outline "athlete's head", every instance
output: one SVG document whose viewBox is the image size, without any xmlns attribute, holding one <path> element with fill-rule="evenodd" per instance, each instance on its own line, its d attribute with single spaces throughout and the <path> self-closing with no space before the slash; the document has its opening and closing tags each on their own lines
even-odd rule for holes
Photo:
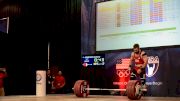
<svg viewBox="0 0 180 101">
<path fill-rule="evenodd" d="M 133 46 L 133 50 L 137 55 L 139 53 L 140 49 L 140 48 L 139 44 L 134 44 Z"/>
</svg>

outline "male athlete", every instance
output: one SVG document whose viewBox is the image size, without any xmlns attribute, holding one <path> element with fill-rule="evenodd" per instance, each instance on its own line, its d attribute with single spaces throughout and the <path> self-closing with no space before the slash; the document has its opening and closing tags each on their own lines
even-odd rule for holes
<svg viewBox="0 0 180 101">
<path fill-rule="evenodd" d="M 145 69 L 147 65 L 148 61 L 148 58 L 146 53 L 140 49 L 140 48 L 139 44 L 134 44 L 133 47 L 133 52 L 131 54 L 130 60 L 130 64 L 129 66 L 132 71 L 132 75 L 130 76 L 135 75 L 132 77 L 135 77 L 130 79 L 134 79 L 141 78 L 141 82 L 144 86 L 145 82 Z M 132 65 L 134 61 L 134 66 L 132 66 Z"/>
</svg>

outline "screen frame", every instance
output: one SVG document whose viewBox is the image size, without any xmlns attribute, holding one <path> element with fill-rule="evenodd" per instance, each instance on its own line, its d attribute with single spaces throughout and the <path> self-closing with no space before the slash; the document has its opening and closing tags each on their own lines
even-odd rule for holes
<svg viewBox="0 0 180 101">
<path fill-rule="evenodd" d="M 115 1 L 113 0 L 109 0 L 105 1 L 96 1 L 95 4 L 95 28 L 94 26 L 95 30 L 95 52 L 99 54 L 106 53 L 117 52 L 121 51 L 122 52 L 126 51 L 130 51 L 133 49 L 133 45 L 132 48 L 120 49 L 105 50 L 101 50 L 97 51 L 97 38 L 96 40 L 97 36 L 96 38 L 97 34 L 97 12 L 98 4 L 106 2 Z M 168 45 L 164 46 L 156 46 L 152 47 L 154 46 L 150 47 L 145 47 L 141 48 L 140 46 L 140 48 L 144 50 L 157 49 L 173 48 L 180 48 L 180 45 Z"/>
</svg>

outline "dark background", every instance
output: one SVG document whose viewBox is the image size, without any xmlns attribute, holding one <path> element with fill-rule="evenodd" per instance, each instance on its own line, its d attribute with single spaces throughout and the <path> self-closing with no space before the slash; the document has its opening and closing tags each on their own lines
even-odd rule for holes
<svg viewBox="0 0 180 101">
<path fill-rule="evenodd" d="M 93 87 L 106 87 L 111 88 L 115 87 L 112 84 L 114 78 L 113 77 L 115 73 L 114 68 L 117 59 L 122 58 L 127 58 L 131 50 L 119 50 L 115 51 L 105 52 L 104 53 L 106 57 L 106 66 L 98 68 L 86 69 L 82 68 L 81 63 L 81 55 L 88 54 L 96 54 L 95 47 L 95 0 L 57 0 L 53 1 L 41 0 L 0 0 L 0 17 L 10 17 L 9 33 L 7 34 L 0 31 L 0 66 L 6 66 L 7 68 L 8 77 L 5 80 L 5 89 L 6 95 L 28 95 L 35 94 L 36 78 L 35 71 L 41 69 L 46 71 L 48 64 L 48 43 L 50 43 L 50 67 L 55 65 L 59 66 L 59 68 L 62 72 L 66 80 L 66 84 L 64 88 L 64 93 L 72 93 L 72 88 L 76 80 L 81 79 L 85 79 L 90 80 Z M 151 48 L 145 49 L 149 55 L 157 55 L 161 57 L 161 68 L 158 74 L 165 85 L 162 86 L 158 89 L 160 93 L 156 92 L 156 87 L 152 88 L 149 92 L 150 96 L 180 96 L 179 62 L 179 58 L 180 50 L 179 46 L 171 46 L 169 47 L 163 47 Z M 109 1 L 107 0 L 96 0 L 99 1 Z M 158 79 L 157 74 L 154 79 Z M 164 89 L 162 93 L 160 89 Z M 80 8 L 82 3 L 82 9 Z M 103 94 L 100 91 L 99 94 Z"/>
<path fill-rule="evenodd" d="M 81 19 L 80 18 L 80 14 L 81 0 L 60 0 L 62 1 L 55 0 L 51 1 L 43 0 L 0 0 L 0 18 L 5 17 L 9 17 L 10 19 L 9 30 L 8 34 L 0 32 L 1 36 L 0 43 L 0 65 L 8 67 L 7 68 L 8 77 L 5 80 L 5 85 L 6 95 L 21 95 L 25 94 L 29 95 L 31 94 L 35 94 L 36 79 L 35 71 L 40 69 L 45 70 L 47 69 L 48 57 L 48 42 L 52 43 L 51 44 L 51 55 L 50 59 L 51 61 L 51 65 L 58 65 L 62 70 L 64 76 L 65 74 L 66 82 L 67 93 L 72 92 L 71 88 L 75 81 L 78 79 L 80 70 L 80 42 L 81 28 L 80 23 Z"/>
</svg>

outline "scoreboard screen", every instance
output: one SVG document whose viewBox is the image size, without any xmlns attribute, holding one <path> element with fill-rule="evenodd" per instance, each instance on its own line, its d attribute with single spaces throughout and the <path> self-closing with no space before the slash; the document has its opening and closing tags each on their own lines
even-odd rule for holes
<svg viewBox="0 0 180 101">
<path fill-rule="evenodd" d="M 82 63 L 83 67 L 89 67 L 100 66 L 104 66 L 105 64 L 105 55 L 103 54 L 100 54 L 96 55 L 82 55 Z"/>
</svg>

